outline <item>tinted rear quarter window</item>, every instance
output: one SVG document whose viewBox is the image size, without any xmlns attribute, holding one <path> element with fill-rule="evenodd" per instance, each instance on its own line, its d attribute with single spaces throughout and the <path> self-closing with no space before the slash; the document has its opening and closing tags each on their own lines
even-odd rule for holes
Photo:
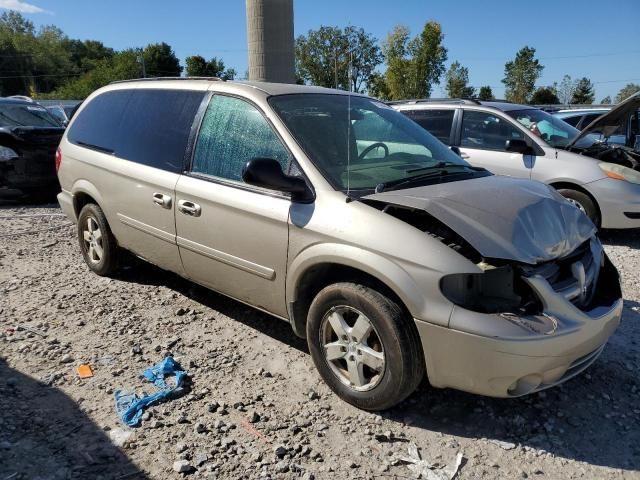
<svg viewBox="0 0 640 480">
<path fill-rule="evenodd" d="M 68 135 L 69 140 L 73 143 L 113 153 L 118 157 L 153 167 L 177 173 L 183 171 L 185 153 L 192 125 L 197 111 L 206 92 L 182 90 L 169 90 L 137 89 L 135 90 L 120 90 L 107 92 L 95 98 L 79 113 L 72 125 Z"/>
<path fill-rule="evenodd" d="M 450 135 L 455 111 L 452 109 L 447 110 L 419 110 L 403 111 L 403 113 L 441 141 L 446 144 L 450 144 Z"/>
</svg>

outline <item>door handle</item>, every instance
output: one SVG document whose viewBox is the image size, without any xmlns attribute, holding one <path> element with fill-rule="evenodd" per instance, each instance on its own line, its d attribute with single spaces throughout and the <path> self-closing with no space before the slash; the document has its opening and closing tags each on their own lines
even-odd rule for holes
<svg viewBox="0 0 640 480">
<path fill-rule="evenodd" d="M 172 200 L 171 196 L 167 195 L 158 192 L 154 192 L 156 193 L 153 193 L 153 202 L 158 205 L 166 209 L 167 209 L 171 208 L 171 204 Z"/>
<path fill-rule="evenodd" d="M 178 205 L 178 210 L 187 215 L 198 217 L 201 215 L 201 209 L 200 205 L 190 201 L 184 200 L 179 200 Z"/>
<path fill-rule="evenodd" d="M 469 157 L 469 155 L 468 154 L 464 152 L 460 152 L 460 157 L 463 159 L 468 159 Z"/>
</svg>

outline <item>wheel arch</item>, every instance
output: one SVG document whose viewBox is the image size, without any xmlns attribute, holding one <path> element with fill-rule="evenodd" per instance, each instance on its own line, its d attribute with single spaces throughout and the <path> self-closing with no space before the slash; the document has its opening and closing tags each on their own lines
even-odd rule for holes
<svg viewBox="0 0 640 480">
<path fill-rule="evenodd" d="M 312 247 L 294 260 L 288 270 L 286 292 L 288 313 L 292 327 L 297 336 L 305 338 L 307 315 L 311 303 L 319 291 L 330 284 L 347 281 L 363 284 L 377 290 L 394 301 L 409 315 L 413 316 L 414 311 L 424 311 L 424 296 L 412 278 L 398 265 L 379 255 L 350 246 L 325 244 Z"/>
<path fill-rule="evenodd" d="M 557 190 L 564 189 L 568 189 L 577 191 L 582 193 L 586 195 L 590 198 L 594 205 L 596 209 L 598 214 L 598 218 L 600 219 L 600 224 L 602 221 L 602 212 L 598 203 L 598 202 L 592 193 L 582 186 L 575 183 L 568 181 L 560 180 L 558 181 L 550 182 L 549 185 L 553 187 Z"/>
<path fill-rule="evenodd" d="M 102 198 L 97 189 L 94 185 L 86 180 L 79 180 L 72 186 L 73 206 L 76 216 L 77 217 L 84 206 L 89 203 L 94 203 L 104 210 L 102 207 Z"/>
</svg>

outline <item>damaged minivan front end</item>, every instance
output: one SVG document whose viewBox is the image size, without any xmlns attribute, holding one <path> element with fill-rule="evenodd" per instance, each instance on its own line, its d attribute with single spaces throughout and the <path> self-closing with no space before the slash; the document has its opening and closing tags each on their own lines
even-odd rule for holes
<svg viewBox="0 0 640 480">
<path fill-rule="evenodd" d="M 495 397 L 514 397 L 549 388 L 578 374 L 595 361 L 619 323 L 622 310 L 621 292 L 617 271 L 606 255 L 596 235 L 596 227 L 580 211 L 561 199 L 555 191 L 543 184 L 504 177 L 492 177 L 444 185 L 435 185 L 368 195 L 362 201 L 419 229 L 443 243 L 475 265 L 475 271 L 443 274 L 439 283 L 440 294 L 451 306 L 448 324 L 444 326 L 420 319 L 416 320 L 426 358 L 428 376 L 433 386 L 450 387 Z"/>
</svg>

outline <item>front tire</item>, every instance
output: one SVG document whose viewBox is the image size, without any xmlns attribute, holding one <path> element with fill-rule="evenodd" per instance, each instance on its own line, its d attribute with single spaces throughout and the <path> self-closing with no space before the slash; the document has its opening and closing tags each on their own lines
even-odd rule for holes
<svg viewBox="0 0 640 480">
<path fill-rule="evenodd" d="M 78 218 L 77 230 L 79 243 L 85 262 L 92 271 L 101 276 L 107 276 L 114 272 L 117 267 L 118 259 L 118 250 L 117 243 L 110 229 L 109 225 L 103 212 L 98 205 L 91 203 L 83 207 Z"/>
<path fill-rule="evenodd" d="M 592 199 L 586 194 L 577 190 L 567 189 L 559 189 L 558 191 L 562 196 L 588 216 L 597 227 L 600 227 L 600 218 L 598 210 Z"/>
<path fill-rule="evenodd" d="M 312 359 L 322 378 L 340 398 L 361 409 L 375 411 L 387 409 L 402 401 L 414 391 L 424 376 L 424 359 L 417 332 L 412 320 L 396 302 L 372 288 L 352 283 L 337 283 L 324 288 L 313 301 L 309 310 L 307 326 L 307 339 Z"/>
</svg>

